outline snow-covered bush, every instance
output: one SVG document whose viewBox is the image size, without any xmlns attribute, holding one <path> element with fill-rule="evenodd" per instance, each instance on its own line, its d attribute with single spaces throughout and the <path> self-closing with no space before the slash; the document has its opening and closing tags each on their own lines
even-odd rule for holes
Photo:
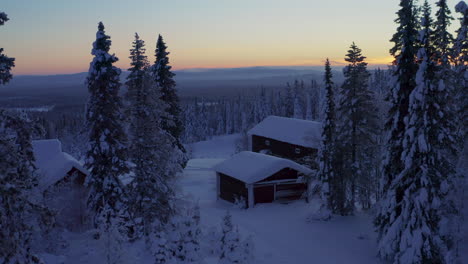
<svg viewBox="0 0 468 264">
<path fill-rule="evenodd" d="M 234 264 L 232 263 L 246 264 L 253 263 L 253 248 L 253 241 L 250 236 L 244 241 L 242 241 L 239 231 L 237 226 L 233 226 L 231 213 L 227 212 L 223 219 L 222 224 L 222 231 L 220 243 L 221 250 L 219 258 L 219 264 Z"/>
</svg>

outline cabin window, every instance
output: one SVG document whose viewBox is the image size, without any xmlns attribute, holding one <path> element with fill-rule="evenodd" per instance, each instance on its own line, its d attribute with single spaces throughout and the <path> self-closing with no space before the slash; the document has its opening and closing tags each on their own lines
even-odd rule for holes
<svg viewBox="0 0 468 264">
<path fill-rule="evenodd" d="M 270 146 L 270 140 L 265 140 L 265 144 L 266 146 Z"/>
<path fill-rule="evenodd" d="M 299 148 L 295 148 L 295 152 L 296 154 L 300 154 L 301 153 L 301 149 Z"/>
</svg>

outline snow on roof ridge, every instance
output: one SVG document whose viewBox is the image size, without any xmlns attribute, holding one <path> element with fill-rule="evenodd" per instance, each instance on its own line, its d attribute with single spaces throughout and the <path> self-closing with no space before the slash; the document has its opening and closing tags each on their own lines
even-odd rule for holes
<svg viewBox="0 0 468 264">
<path fill-rule="evenodd" d="M 268 116 L 262 121 L 250 130 L 248 132 L 249 135 L 257 135 L 288 143 L 301 146 L 319 149 L 321 142 L 321 136 L 322 124 L 321 122 L 276 116 Z"/>
<path fill-rule="evenodd" d="M 243 151 L 237 154 L 213 167 L 215 171 L 231 176 L 248 184 L 254 183 L 264 179 L 285 168 L 290 168 L 305 174 L 309 174 L 313 171 L 305 167 L 290 160 L 259 153 L 247 151 Z"/>
<path fill-rule="evenodd" d="M 62 179 L 72 168 L 76 168 L 86 174 L 89 174 L 82 164 L 69 154 L 62 151 L 61 142 L 57 139 L 48 139 L 46 140 L 34 140 L 32 141 L 34 157 L 36 158 L 35 164 L 38 170 L 39 177 L 38 178 L 38 188 L 40 191 L 44 191 L 50 186 Z"/>
</svg>

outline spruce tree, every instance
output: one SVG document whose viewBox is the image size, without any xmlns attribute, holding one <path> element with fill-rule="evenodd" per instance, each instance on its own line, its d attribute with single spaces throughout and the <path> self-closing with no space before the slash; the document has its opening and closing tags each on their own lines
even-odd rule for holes
<svg viewBox="0 0 468 264">
<path fill-rule="evenodd" d="M 231 213 L 227 212 L 223 219 L 222 225 L 221 248 L 221 253 L 219 259 L 219 264 L 233 264 L 238 263 L 238 264 L 242 263 L 243 257 L 242 247 L 241 243 L 240 236 L 238 229 L 234 226 L 232 222 L 232 218 Z"/>
<path fill-rule="evenodd" d="M 123 233 L 127 231 L 124 225 L 129 219 L 126 194 L 119 177 L 128 172 L 127 160 L 127 138 L 122 125 L 123 118 L 121 98 L 119 96 L 120 83 L 119 76 L 121 71 L 112 65 L 119 59 L 109 53 L 111 42 L 110 37 L 104 33 L 104 25 L 100 21 L 96 35 L 96 40 L 93 44 L 92 54 L 94 57 L 91 63 L 86 82 L 90 96 L 87 104 L 86 123 L 89 135 L 89 144 L 86 156 L 86 167 L 90 170 L 90 174 L 87 178 L 87 184 L 90 188 L 89 196 L 87 203 L 92 222 L 96 228 L 109 232 L 115 223 Z"/>
<path fill-rule="evenodd" d="M 361 50 L 353 42 L 345 60 L 350 64 L 343 69 L 345 78 L 344 82 L 340 89 L 340 98 L 338 107 L 339 117 L 339 124 L 337 127 L 337 150 L 340 154 L 339 176 L 340 174 L 342 184 L 341 188 L 335 191 L 342 192 L 345 199 L 344 204 L 340 204 L 340 213 L 343 214 L 353 213 L 355 201 L 355 194 L 359 195 L 361 206 L 366 209 L 370 207 L 370 196 L 369 183 L 372 177 L 372 161 L 375 155 L 375 142 L 378 129 L 376 112 L 377 114 L 377 109 L 373 103 L 373 95 L 368 86 L 370 74 L 367 70 L 367 64 Z"/>
<path fill-rule="evenodd" d="M 342 198 L 340 195 L 343 194 L 337 190 L 340 190 L 338 175 L 335 175 L 336 163 L 336 152 L 335 148 L 336 134 L 336 121 L 335 102 L 333 77 L 329 60 L 327 57 L 325 65 L 325 74 L 324 78 L 326 94 L 325 111 L 325 120 L 323 121 L 322 138 L 322 147 L 320 153 L 320 177 L 322 188 L 321 192 L 322 198 L 328 209 L 335 213 L 339 213 L 341 210 L 340 206 Z"/>
<path fill-rule="evenodd" d="M 388 229 L 392 231 L 385 234 L 381 239 L 380 249 L 385 248 L 383 252 L 393 251 L 393 263 L 453 263 L 444 257 L 453 241 L 441 231 L 441 222 L 446 216 L 444 212 L 447 206 L 452 206 L 447 199 L 447 195 L 451 188 L 454 172 L 454 167 L 445 154 L 446 149 L 441 145 L 450 144 L 453 138 L 447 125 L 441 118 L 447 118 L 449 113 L 444 105 L 440 101 L 448 91 L 435 76 L 438 69 L 438 59 L 433 55 L 436 51 L 431 40 L 432 33 L 431 28 L 430 7 L 426 0 L 423 8 L 422 29 L 420 36 L 421 47 L 418 53 L 418 57 L 421 62 L 416 77 L 417 85 L 410 95 L 409 102 L 409 115 L 406 121 L 407 128 L 404 134 L 402 159 L 404 166 L 403 171 L 395 177 L 390 187 L 402 195 L 397 204 L 399 214 L 395 214 L 390 220 Z"/>
<path fill-rule="evenodd" d="M 294 115 L 294 93 L 292 88 L 290 84 L 288 83 L 287 83 L 285 91 L 284 90 L 284 95 L 282 95 L 282 115 L 286 117 L 293 117 Z"/>
<path fill-rule="evenodd" d="M 129 105 L 131 114 L 130 118 L 131 122 L 130 131 L 131 137 L 130 158 L 134 165 L 133 170 L 135 177 L 131 184 L 132 210 L 134 217 L 139 220 L 142 233 L 148 239 L 156 220 L 160 223 L 165 223 L 174 212 L 173 203 L 173 189 L 172 185 L 175 174 L 181 170 L 178 165 L 172 165 L 176 153 L 173 149 L 173 139 L 167 132 L 162 129 L 162 118 L 164 114 L 164 102 L 160 99 L 159 90 L 155 88 L 147 70 L 149 64 L 145 55 L 144 41 L 136 34 L 133 47 L 130 51 L 131 64 L 130 73 L 127 79 Z"/>
<path fill-rule="evenodd" d="M 0 48 L 0 85 L 3 85 L 7 83 L 11 80 L 12 76 L 11 72 L 12 68 L 16 65 L 14 63 L 15 59 L 9 57 L 4 54 L 2 54 L 3 52 L 3 48 Z M 4 25 L 5 22 L 9 20 L 8 16 L 3 12 L 0 12 L 0 26 Z"/>
<path fill-rule="evenodd" d="M 31 188 L 36 185 L 34 158 L 32 148 L 32 124 L 24 114 L 20 114 L 9 112 L 5 110 L 0 110 L 0 158 L 0 198 L 0 263 L 12 264 L 21 263 L 35 263 L 39 261 L 31 252 L 31 245 L 32 233 L 31 218 L 35 217 L 35 209 L 29 198 L 30 194 Z"/>
<path fill-rule="evenodd" d="M 36 185 L 34 158 L 32 147 L 32 124 L 24 113 L 19 114 L 0 109 L 0 220 L 0 263 L 10 264 L 23 263 L 34 263 L 40 261 L 31 253 L 32 226 L 31 228 L 31 218 L 34 214 L 33 206 L 28 199 L 28 194 L 32 187 Z M 0 86 L 6 84 L 12 77 L 10 71 L 14 64 L 14 58 L 10 58 L 2 54 L 3 49 L 0 48 Z M 0 12 L 0 26 L 4 24 L 9 19 L 5 13 Z"/>
<path fill-rule="evenodd" d="M 446 75 L 450 70 L 450 57 L 452 53 L 450 47 L 454 40 L 452 34 L 447 30 L 450 26 L 453 19 L 451 16 L 451 12 L 447 4 L 447 0 L 440 0 L 436 2 L 438 9 L 436 13 L 436 19 L 433 24 L 434 26 L 433 33 L 431 36 L 434 48 L 434 59 L 442 69 L 437 70 Z"/>
<path fill-rule="evenodd" d="M 417 61 L 418 39 L 418 27 L 416 7 L 413 0 L 400 0 L 401 9 L 397 13 L 398 17 L 395 21 L 398 25 L 397 31 L 391 40 L 395 46 L 389 51 L 395 58 L 393 69 L 393 75 L 394 81 L 390 92 L 388 98 L 390 102 L 390 108 L 386 125 L 386 129 L 388 132 L 387 150 L 383 168 L 383 177 L 380 183 L 381 193 L 382 198 L 379 203 L 379 208 L 374 222 L 378 231 L 379 245 L 379 256 L 384 259 L 393 258 L 396 251 L 395 246 L 396 237 L 396 232 L 389 229 L 393 220 L 401 214 L 401 210 L 399 206 L 403 197 L 404 190 L 398 190 L 393 187 L 392 183 L 397 175 L 401 173 L 404 167 L 404 163 L 401 159 L 402 153 L 404 149 L 403 140 L 406 129 L 405 119 L 408 119 L 409 109 L 409 96 L 416 86 L 415 76 L 418 69 Z"/>
<path fill-rule="evenodd" d="M 468 98 L 467 85 L 468 73 L 467 69 L 468 65 L 468 6 L 464 1 L 460 1 L 455 8 L 456 12 L 461 13 L 460 22 L 460 27 L 456 30 L 457 35 L 453 47 L 453 56 L 452 54 L 455 74 L 455 91 L 456 97 L 455 101 L 457 104 L 457 114 L 459 122 L 459 133 L 461 138 L 467 138 L 468 132 Z"/>
<path fill-rule="evenodd" d="M 159 35 L 156 46 L 155 54 L 156 58 L 155 63 L 152 68 L 153 77 L 157 87 L 160 91 L 161 100 L 166 104 L 165 115 L 162 120 L 162 128 L 166 131 L 175 139 L 175 143 L 177 147 L 185 153 L 185 150 L 180 139 L 180 137 L 184 129 L 183 124 L 181 121 L 181 111 L 179 103 L 179 99 L 176 88 L 176 83 L 173 78 L 175 75 L 171 70 L 172 67 L 169 64 L 169 59 L 168 55 L 171 54 L 167 51 L 167 47 L 161 35 Z"/>
<path fill-rule="evenodd" d="M 130 113 L 132 117 L 136 114 L 134 112 L 136 107 L 136 101 L 139 96 L 141 96 L 142 88 L 147 80 L 147 71 L 149 64 L 147 57 L 145 54 L 145 42 L 139 37 L 138 33 L 135 33 L 135 39 L 132 45 L 132 49 L 130 50 L 131 68 L 127 69 L 130 72 L 127 78 L 126 84 L 127 88 L 127 94 L 126 98 L 130 104 Z M 130 122 L 132 123 L 134 121 L 130 116 Z"/>
</svg>

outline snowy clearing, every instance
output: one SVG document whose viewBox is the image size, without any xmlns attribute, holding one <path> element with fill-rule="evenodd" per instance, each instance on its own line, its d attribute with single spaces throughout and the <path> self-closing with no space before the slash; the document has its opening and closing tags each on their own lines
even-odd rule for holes
<svg viewBox="0 0 468 264">
<path fill-rule="evenodd" d="M 309 205 L 303 201 L 299 201 L 289 204 L 263 204 L 247 210 L 235 208 L 233 204 L 220 200 L 216 201 L 216 185 L 215 174 L 212 167 L 228 157 L 235 150 L 235 146 L 229 144 L 235 142 L 236 135 L 217 137 L 212 141 L 196 142 L 193 157 L 212 157 L 191 159 L 180 181 L 182 189 L 191 199 L 200 203 L 202 223 L 205 227 L 219 226 L 222 218 L 226 210 L 230 210 L 234 222 L 239 228 L 244 237 L 252 233 L 254 237 L 257 258 L 256 263 L 280 264 L 331 263 L 345 263 L 374 264 L 380 262 L 376 257 L 375 235 L 372 229 L 371 216 L 363 214 L 351 217 L 337 217 L 328 222 L 307 221 L 308 216 L 316 209 L 312 201 Z M 218 153 L 220 158 L 215 158 Z"/>
</svg>

